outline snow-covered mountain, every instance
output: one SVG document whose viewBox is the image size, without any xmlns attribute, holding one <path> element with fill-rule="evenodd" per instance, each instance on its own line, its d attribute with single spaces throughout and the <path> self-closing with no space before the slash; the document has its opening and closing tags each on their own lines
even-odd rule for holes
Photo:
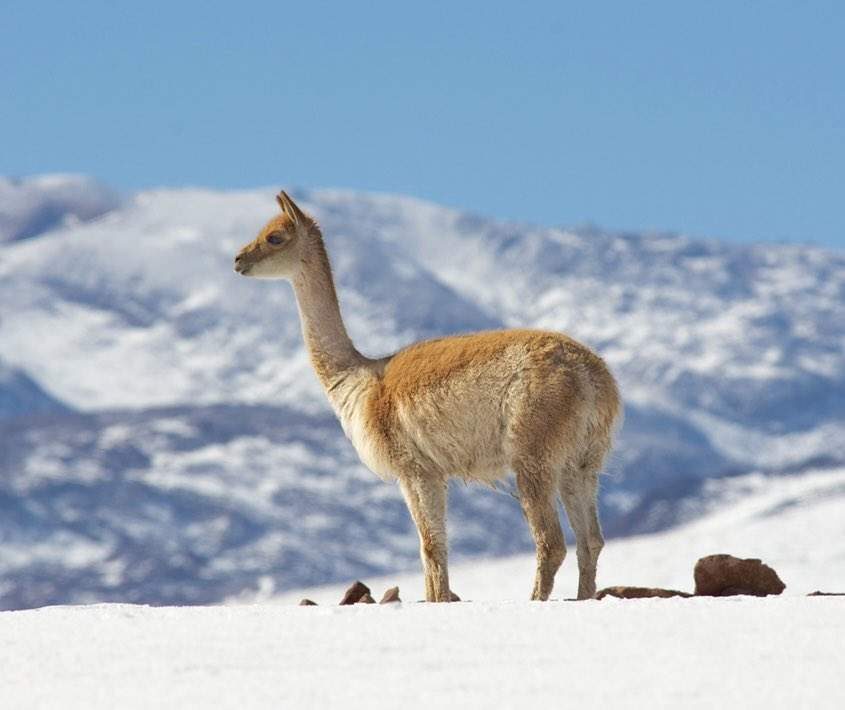
<svg viewBox="0 0 845 710">
<path fill-rule="evenodd" d="M 103 599 L 173 603 L 210 601 L 268 584 L 278 590 L 416 565 L 417 542 L 397 489 L 376 479 L 360 465 L 328 409 L 303 351 L 294 299 L 287 284 L 241 279 L 231 271 L 233 254 L 275 210 L 274 187 L 251 191 L 155 190 L 122 197 L 85 179 L 46 177 L 0 184 L 0 452 L 0 608 Z M 611 536 L 661 529 L 693 516 L 710 505 L 724 477 L 753 472 L 774 476 L 845 464 L 845 254 L 800 246 L 736 246 L 664 234 L 624 234 L 504 224 L 405 197 L 334 191 L 291 191 L 321 222 L 336 274 L 343 311 L 355 343 L 365 354 L 384 354 L 418 338 L 514 325 L 562 329 L 600 351 L 618 376 L 626 404 L 626 422 L 601 493 L 605 528 Z M 515 553 L 531 546 L 526 527 L 510 492 L 458 485 L 450 500 L 452 548 L 456 555 Z M 56 181 L 82 186 L 57 208 Z"/>
<path fill-rule="evenodd" d="M 0 243 L 30 238 L 57 227 L 91 220 L 117 207 L 121 203 L 117 192 L 88 177 L 73 175 L 52 174 L 26 179 L 11 179 L 0 176 Z"/>
</svg>

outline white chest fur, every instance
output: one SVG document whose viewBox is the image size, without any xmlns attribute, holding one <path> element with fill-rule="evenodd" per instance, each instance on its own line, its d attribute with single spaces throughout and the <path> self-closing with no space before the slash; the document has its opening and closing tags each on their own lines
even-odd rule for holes
<svg viewBox="0 0 845 710">
<path fill-rule="evenodd" d="M 345 434 L 355 449 L 362 463 L 379 476 L 386 479 L 394 476 L 377 443 L 374 439 L 374 432 L 366 417 L 366 405 L 371 383 L 365 376 L 358 378 L 349 378 L 330 392 L 329 398 L 333 408 L 340 421 Z"/>
</svg>

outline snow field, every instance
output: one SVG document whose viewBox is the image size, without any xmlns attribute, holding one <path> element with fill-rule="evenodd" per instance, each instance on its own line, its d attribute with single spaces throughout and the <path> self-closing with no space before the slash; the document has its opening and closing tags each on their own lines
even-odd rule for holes
<svg viewBox="0 0 845 710">
<path fill-rule="evenodd" d="M 787 584 L 785 595 L 760 599 L 747 597 L 675 599 L 527 602 L 535 562 L 530 554 L 497 560 L 455 561 L 450 569 L 454 588 L 471 603 L 436 605 L 415 603 L 423 595 L 420 570 L 365 580 L 378 598 L 388 586 L 399 584 L 403 604 L 336 606 L 346 584 L 275 594 L 270 583 L 263 592 L 216 607 L 151 607 L 120 604 L 54 607 L 0 614 L 0 708 L 278 708 L 466 708 L 558 706 L 632 708 L 840 708 L 845 702 L 841 649 L 845 635 L 845 597 L 805 597 L 811 590 L 845 591 L 845 521 L 841 491 L 845 471 L 833 470 L 777 479 L 749 475 L 732 480 L 736 499 L 675 530 L 608 542 L 600 560 L 599 585 L 654 585 L 693 590 L 692 569 L 697 557 L 718 551 L 761 558 L 775 568 Z M 577 566 L 572 548 L 554 588 L 558 599 L 573 596 L 577 585 Z M 295 606 L 304 595 L 320 603 L 316 608 Z"/>
<path fill-rule="evenodd" d="M 551 707 L 678 708 L 682 707 L 839 708 L 845 700 L 841 656 L 845 598 L 735 598 L 717 599 L 562 602 L 483 602 L 441 605 L 411 603 L 344 607 L 253 606 L 158 608 L 118 605 L 49 608 L 0 614 L 0 705 L 10 708 L 270 708 L 484 708 Z"/>
</svg>

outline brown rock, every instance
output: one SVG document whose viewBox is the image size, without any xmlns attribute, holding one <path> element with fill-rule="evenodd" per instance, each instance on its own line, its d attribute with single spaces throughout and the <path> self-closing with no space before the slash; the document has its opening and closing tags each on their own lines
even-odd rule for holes
<svg viewBox="0 0 845 710">
<path fill-rule="evenodd" d="M 752 596 L 760 596 L 751 589 L 744 588 L 740 587 L 729 587 L 722 589 L 718 596 L 739 596 L 743 595 Z"/>
<path fill-rule="evenodd" d="M 318 604 L 317 603 L 309 599 L 305 598 L 299 602 L 300 607 L 301 606 L 315 606 Z"/>
<path fill-rule="evenodd" d="M 845 596 L 845 593 L 839 593 L 823 592 L 818 590 L 808 594 L 807 596 L 811 596 L 815 597 L 820 596 Z"/>
<path fill-rule="evenodd" d="M 370 595 L 370 590 L 366 585 L 359 581 L 357 581 L 348 588 L 339 604 L 342 605 L 351 605 L 357 603 L 365 594 Z"/>
<path fill-rule="evenodd" d="M 778 595 L 785 589 L 785 585 L 774 570 L 757 559 L 740 559 L 724 553 L 700 558 L 694 568 L 695 594 L 701 596 L 727 596 L 741 594 L 756 596 Z"/>
<path fill-rule="evenodd" d="M 457 594 L 450 590 L 450 602 L 461 602 L 462 600 Z M 418 603 L 423 603 L 427 601 L 428 600 L 418 600 Z"/>
<path fill-rule="evenodd" d="M 361 604 L 374 604 L 376 603 L 373 597 L 369 593 L 365 593 L 356 603 Z"/>
<path fill-rule="evenodd" d="M 379 603 L 382 604 L 397 602 L 401 602 L 399 595 L 399 586 L 395 586 L 390 588 L 385 591 L 383 596 Z"/>
<path fill-rule="evenodd" d="M 602 589 L 596 593 L 595 599 L 602 599 L 606 596 L 628 599 L 648 598 L 655 597 L 661 598 L 682 597 L 687 598 L 694 595 L 685 592 L 668 589 L 627 586 L 614 586 Z"/>
</svg>

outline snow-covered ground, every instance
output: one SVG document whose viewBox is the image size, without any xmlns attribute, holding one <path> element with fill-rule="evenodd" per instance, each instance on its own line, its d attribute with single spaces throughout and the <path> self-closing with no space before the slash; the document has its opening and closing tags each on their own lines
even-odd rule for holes
<svg viewBox="0 0 845 710">
<path fill-rule="evenodd" d="M 768 478 L 754 474 L 729 480 L 732 490 L 723 495 L 721 503 L 700 519 L 664 532 L 608 541 L 601 555 L 597 580 L 599 587 L 622 585 L 670 588 L 693 592 L 693 567 L 696 560 L 709 554 L 728 553 L 740 557 L 757 557 L 775 568 L 787 586 L 784 595 L 803 595 L 816 590 L 845 592 L 845 468 L 832 471 L 815 471 L 798 478 L 788 477 Z M 463 599 L 481 601 L 521 600 L 529 597 L 534 569 L 534 555 L 521 555 L 498 559 L 455 563 L 450 568 L 451 586 Z M 267 593 L 239 598 L 234 601 L 256 601 L 292 604 L 305 597 L 324 605 L 338 602 L 346 585 L 333 585 L 292 591 L 279 595 Z M 364 580 L 378 599 L 385 588 L 399 584 L 402 599 L 417 600 L 424 598 L 421 573 L 417 570 L 407 573 Z M 574 549 L 570 549 L 557 578 L 553 597 L 562 599 L 575 597 L 577 589 L 577 568 Z"/>
<path fill-rule="evenodd" d="M 845 629 L 845 598 L 780 597 L 531 603 L 507 601 L 443 605 L 404 603 L 400 605 L 340 607 L 257 606 L 164 608 L 112 605 L 49 608 L 0 614 L 0 705 L 5 708 L 121 709 L 162 707 L 188 708 L 512 708 L 537 707 L 622 708 L 841 708 L 844 700 L 842 640 Z"/>
<path fill-rule="evenodd" d="M 505 708 L 574 706 L 584 708 L 841 708 L 845 702 L 842 651 L 845 634 L 845 597 L 806 597 L 813 590 L 845 592 L 845 469 L 810 471 L 800 477 L 745 476 L 732 479 L 720 505 L 695 521 L 670 531 L 610 541 L 601 558 L 599 583 L 693 588 L 692 569 L 698 556 L 718 552 L 760 557 L 777 570 L 788 586 L 782 597 L 566 601 L 577 589 L 574 554 L 559 573 L 554 602 L 526 602 L 534 560 L 525 555 L 499 560 L 457 562 L 451 567 L 453 586 L 469 602 L 449 605 L 419 604 L 422 577 L 418 571 L 365 580 L 378 598 L 386 587 L 399 583 L 403 604 L 336 606 L 345 584 L 274 595 L 269 591 L 213 607 L 150 607 L 121 604 L 55 607 L 0 613 L 0 708 L 323 708 Z M 295 605 L 305 595 L 320 603 L 316 608 Z"/>
</svg>

